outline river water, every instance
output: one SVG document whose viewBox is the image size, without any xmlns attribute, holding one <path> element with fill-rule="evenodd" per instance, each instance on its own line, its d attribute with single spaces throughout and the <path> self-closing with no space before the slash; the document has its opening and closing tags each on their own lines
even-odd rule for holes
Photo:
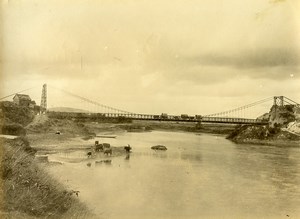
<svg viewBox="0 0 300 219">
<path fill-rule="evenodd" d="M 205 134 L 154 131 L 152 132 L 119 134 L 116 139 L 95 139 L 101 142 L 108 142 L 115 146 L 120 146 L 129 144 L 134 148 L 130 156 L 110 157 L 111 163 L 95 163 L 96 159 L 86 159 L 86 151 L 77 151 L 63 152 L 49 155 L 49 160 L 64 161 L 63 165 L 49 166 L 50 173 L 70 188 L 80 191 L 78 198 L 87 205 L 100 218 L 240 218 L 300 218 L 300 148 L 256 145 L 241 145 L 235 144 L 221 136 Z M 158 144 L 166 145 L 168 151 L 154 151 L 149 148 Z"/>
</svg>

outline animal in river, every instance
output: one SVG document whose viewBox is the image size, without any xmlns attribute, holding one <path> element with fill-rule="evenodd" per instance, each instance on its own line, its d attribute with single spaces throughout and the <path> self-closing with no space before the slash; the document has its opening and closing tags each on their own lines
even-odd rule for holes
<svg viewBox="0 0 300 219">
<path fill-rule="evenodd" d="M 108 143 L 103 143 L 103 147 L 106 148 L 110 148 L 110 144 Z"/>
<path fill-rule="evenodd" d="M 95 151 L 103 151 L 103 147 L 104 149 L 103 144 L 98 144 L 96 145 L 95 146 Z"/>
<path fill-rule="evenodd" d="M 92 152 L 88 152 L 87 155 L 88 158 L 92 157 Z"/>
<path fill-rule="evenodd" d="M 112 149 L 110 148 L 108 149 L 104 149 L 104 154 L 108 155 L 112 155 Z"/>
<path fill-rule="evenodd" d="M 129 145 L 124 147 L 124 149 L 127 150 L 125 151 L 129 153 L 131 150 L 132 149 L 130 145 L 128 144 Z"/>
</svg>

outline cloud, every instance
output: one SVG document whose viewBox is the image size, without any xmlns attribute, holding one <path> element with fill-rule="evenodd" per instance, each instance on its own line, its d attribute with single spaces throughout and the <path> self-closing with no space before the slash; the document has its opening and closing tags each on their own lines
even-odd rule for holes
<svg viewBox="0 0 300 219">
<path fill-rule="evenodd" d="M 299 82 L 300 68 L 298 14 L 292 0 L 287 4 L 278 4 L 283 1 L 268 1 L 254 0 L 242 1 L 230 0 L 223 2 L 216 0 L 189 1 L 171 0 L 152 2 L 144 0 L 138 1 L 89 1 L 77 0 L 78 4 L 66 0 L 38 2 L 30 1 L 22 4 L 18 1 L 5 5 L 3 11 L 4 33 L 3 37 L 4 47 L 2 55 L 3 69 L 7 81 L 6 90 L 19 86 L 26 89 L 28 84 L 49 81 L 83 96 L 93 96 L 101 102 L 115 107 L 129 105 L 134 107 L 128 111 L 139 111 L 143 106 L 146 113 L 153 104 L 158 112 L 169 111 L 169 106 L 179 110 L 185 105 L 184 111 L 195 108 L 202 102 L 198 96 L 207 96 L 207 103 L 210 96 L 244 96 L 248 94 L 268 95 L 275 91 L 281 94 L 281 89 L 287 88 L 289 93 L 296 93 L 297 85 L 293 81 Z M 271 7 L 261 23 L 255 18 L 255 13 Z M 254 87 L 263 90 L 253 91 Z"/>
<path fill-rule="evenodd" d="M 285 2 L 287 1 L 285 0 L 270 0 L 269 2 L 272 4 L 280 3 Z"/>
<path fill-rule="evenodd" d="M 190 62 L 198 63 L 199 65 L 220 66 L 230 66 L 235 68 L 244 69 L 260 68 L 277 67 L 284 67 L 282 66 L 291 67 L 300 66 L 300 55 L 299 51 L 291 49 L 279 49 L 273 48 L 271 49 L 261 49 L 250 51 L 251 50 L 246 51 L 242 51 L 234 55 L 218 54 L 209 54 L 201 55 L 190 58 Z"/>
<path fill-rule="evenodd" d="M 294 74 L 298 78 L 300 70 L 300 55 L 298 50 L 285 48 L 270 48 L 268 49 L 258 48 L 254 50 L 237 50 L 233 52 L 231 51 L 218 51 L 214 53 L 196 53 L 196 51 L 188 51 L 188 52 L 180 50 L 175 51 L 173 47 L 166 44 L 162 45 L 147 54 L 143 58 L 145 62 L 141 69 L 148 69 L 142 73 L 147 74 L 152 74 L 156 72 L 162 75 L 166 83 L 180 83 L 183 81 L 187 81 L 204 85 L 218 84 L 228 80 L 235 80 L 240 78 L 267 79 L 278 81 L 291 79 L 289 75 Z"/>
</svg>

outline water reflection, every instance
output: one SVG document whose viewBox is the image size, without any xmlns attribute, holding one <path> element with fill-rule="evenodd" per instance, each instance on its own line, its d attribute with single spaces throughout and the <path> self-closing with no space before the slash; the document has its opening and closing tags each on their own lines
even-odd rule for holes
<svg viewBox="0 0 300 219">
<path fill-rule="evenodd" d="M 130 159 L 130 154 L 128 153 L 125 158 L 126 161 L 129 161 Z"/>
<path fill-rule="evenodd" d="M 107 165 L 111 165 L 112 164 L 112 160 L 108 159 L 110 160 L 105 159 L 107 160 L 103 160 L 95 161 L 95 166 L 104 165 L 102 164 Z"/>
<path fill-rule="evenodd" d="M 200 154 L 195 153 L 195 154 L 188 153 L 184 152 L 183 151 L 180 155 L 180 158 L 183 160 L 190 160 L 199 161 L 197 162 L 201 161 L 202 157 L 202 155 Z"/>
<path fill-rule="evenodd" d="M 150 155 L 154 156 L 152 157 L 164 158 L 164 159 L 168 158 L 168 153 L 167 153 L 164 151 L 156 151 Z"/>
</svg>

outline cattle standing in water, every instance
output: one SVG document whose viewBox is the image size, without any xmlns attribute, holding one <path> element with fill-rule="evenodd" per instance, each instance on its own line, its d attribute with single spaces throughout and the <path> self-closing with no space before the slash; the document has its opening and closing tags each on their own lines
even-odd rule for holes
<svg viewBox="0 0 300 219">
<path fill-rule="evenodd" d="M 95 151 L 100 152 L 98 151 L 103 151 L 103 147 L 104 149 L 103 144 L 97 144 L 95 147 Z"/>
<path fill-rule="evenodd" d="M 128 154 L 129 152 L 130 154 L 131 149 L 132 149 L 130 145 L 128 143 L 128 146 L 125 146 L 124 148 Z"/>
<path fill-rule="evenodd" d="M 108 148 L 104 149 L 104 154 L 108 155 L 112 155 L 112 149 L 111 148 L 107 149 Z"/>
<path fill-rule="evenodd" d="M 92 157 L 92 152 L 88 152 L 87 155 L 88 158 Z"/>
<path fill-rule="evenodd" d="M 103 148 L 105 149 L 106 148 L 110 148 L 110 144 L 108 143 L 103 143 Z"/>
</svg>

